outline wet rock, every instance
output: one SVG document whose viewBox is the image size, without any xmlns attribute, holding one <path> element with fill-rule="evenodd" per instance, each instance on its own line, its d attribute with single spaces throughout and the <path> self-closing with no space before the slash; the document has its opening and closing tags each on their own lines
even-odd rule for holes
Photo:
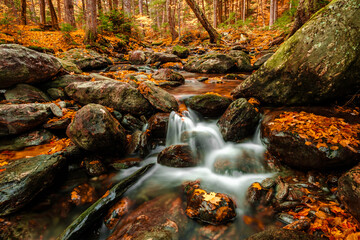
<svg viewBox="0 0 360 240">
<path fill-rule="evenodd" d="M 339 180 L 338 187 L 338 198 L 339 196 L 341 202 L 345 205 L 347 210 L 359 221 L 360 221 L 360 208 L 359 204 L 360 198 L 360 165 L 358 165 L 353 168 L 345 173 Z"/>
<path fill-rule="evenodd" d="M 208 54 L 191 58 L 189 60 L 184 66 L 185 71 L 204 73 L 224 73 L 232 71 L 235 71 L 237 67 L 236 65 L 238 61 L 234 58 L 228 55 L 215 53 L 216 54 Z"/>
<path fill-rule="evenodd" d="M 181 198 L 174 194 L 165 194 L 150 201 L 146 202 L 130 213 L 130 215 L 120 222 L 113 233 L 108 239 L 110 240 L 130 238 L 134 240 L 152 239 L 163 240 L 181 239 L 181 234 L 185 232 L 188 221 L 183 209 Z"/>
<path fill-rule="evenodd" d="M 166 112 L 177 111 L 179 107 L 178 103 L 174 96 L 167 92 L 167 91 L 160 88 L 154 85 L 154 83 L 150 82 L 142 82 L 139 86 L 139 90 L 144 97 L 150 102 L 152 106 L 159 110 L 163 112 Z"/>
<path fill-rule="evenodd" d="M 273 55 L 275 54 L 273 53 L 268 53 L 264 55 L 258 59 L 257 60 L 253 65 L 254 70 L 255 69 L 258 69 Z"/>
<path fill-rule="evenodd" d="M 64 91 L 60 89 L 56 88 L 51 88 L 47 89 L 47 94 L 49 95 L 51 99 L 55 100 L 59 99 L 64 100 L 66 97 Z"/>
<path fill-rule="evenodd" d="M 281 201 L 282 200 L 286 198 L 289 190 L 289 186 L 288 184 L 281 181 L 277 184 L 276 189 L 276 193 L 275 197 L 276 199 Z"/>
<path fill-rule="evenodd" d="M 34 51 L 22 46 L 15 44 L 2 44 L 0 47 L 0 88 L 6 88 L 10 87 L 19 83 L 36 83 L 45 81 L 50 79 L 58 73 L 62 68 L 60 62 L 54 57 L 50 55 Z"/>
<path fill-rule="evenodd" d="M 148 76 L 143 74 L 133 73 L 134 74 L 129 74 L 125 75 L 125 77 L 123 78 L 135 81 L 139 81 L 140 82 L 144 81 L 149 80 L 149 77 Z"/>
<path fill-rule="evenodd" d="M 235 203 L 228 195 L 220 193 L 210 192 L 210 193 L 202 189 L 195 185 L 195 187 L 189 187 L 185 188 L 187 195 L 187 202 L 186 215 L 192 218 L 198 219 L 202 222 L 209 223 L 215 225 L 219 225 L 233 220 L 236 216 L 236 207 Z"/>
<path fill-rule="evenodd" d="M 4 138 L 0 139 L 0 151 L 7 150 L 20 150 L 26 147 L 33 146 L 35 146 L 47 143 L 51 141 L 51 140 L 56 137 L 51 133 L 49 131 L 43 130 L 37 130 L 32 132 L 23 134 L 19 136 L 9 138 L 9 137 Z"/>
<path fill-rule="evenodd" d="M 157 113 L 151 117 L 148 121 L 148 127 L 147 129 L 151 132 L 149 133 L 151 138 L 165 139 L 166 138 L 167 130 L 169 119 L 169 113 Z"/>
<path fill-rule="evenodd" d="M 109 67 L 108 70 L 108 71 L 113 72 L 121 71 L 125 70 L 130 71 L 138 71 L 138 68 L 134 66 L 127 64 L 117 64 L 119 65 L 114 65 Z"/>
<path fill-rule="evenodd" d="M 88 156 L 84 158 L 85 167 L 87 172 L 90 176 L 100 176 L 100 175 L 105 173 L 106 171 L 106 169 L 103 163 L 102 164 L 102 159 L 100 156 L 96 156 Z"/>
<path fill-rule="evenodd" d="M 51 101 L 49 97 L 43 92 L 37 88 L 27 84 L 17 84 L 14 88 L 7 90 L 4 95 L 5 95 L 6 100 L 18 100 L 24 103 L 46 102 L 47 102 Z"/>
<path fill-rule="evenodd" d="M 252 135 L 255 131 L 260 119 L 260 114 L 255 106 L 251 104 L 245 99 L 242 98 L 235 101 L 231 103 L 231 104 L 219 120 L 217 124 L 222 135 L 226 141 L 232 141 L 237 142 L 247 137 Z"/>
<path fill-rule="evenodd" d="M 166 81 L 164 82 L 160 81 L 162 82 L 157 82 L 156 85 L 162 88 L 169 89 L 177 87 L 182 85 L 182 83 L 180 82 L 176 82 Z"/>
<path fill-rule="evenodd" d="M 108 58 L 107 58 L 96 52 L 94 50 L 86 49 L 75 48 L 67 51 L 60 54 L 59 55 L 58 57 L 64 60 L 69 61 L 75 64 L 82 70 L 88 70 L 104 68 L 112 63 L 111 62 Z"/>
<path fill-rule="evenodd" d="M 48 116 L 49 116 L 50 112 L 45 104 L 31 103 L 33 104 L 4 104 L 0 105 L 0 136 L 4 136 L 18 134 L 32 129 L 40 125 L 46 121 Z"/>
<path fill-rule="evenodd" d="M 124 159 L 118 159 L 111 162 L 110 165 L 112 167 L 116 170 L 118 171 L 120 170 L 127 169 L 131 167 L 138 166 L 142 160 L 141 158 L 126 158 Z"/>
<path fill-rule="evenodd" d="M 126 147 L 126 153 L 129 154 L 133 154 L 139 151 L 141 147 L 142 133 L 143 135 L 142 131 L 137 130 L 132 133 L 131 138 Z"/>
<path fill-rule="evenodd" d="M 178 45 L 177 45 L 173 47 L 172 52 L 174 54 L 178 56 L 178 57 L 183 59 L 188 57 L 190 53 L 190 50 L 188 48 Z"/>
<path fill-rule="evenodd" d="M 86 75 L 65 75 L 58 77 L 51 81 L 41 84 L 41 87 L 44 88 L 48 89 L 49 88 L 64 88 L 70 84 L 70 83 L 77 82 L 85 82 L 91 80 L 91 77 Z"/>
<path fill-rule="evenodd" d="M 275 180 L 272 178 L 267 178 L 263 180 L 260 184 L 262 188 L 269 189 L 275 186 L 276 184 Z"/>
<path fill-rule="evenodd" d="M 173 82 L 180 82 L 178 83 L 184 84 L 185 82 L 185 78 L 180 74 L 170 69 L 160 69 L 153 74 L 152 73 L 152 78 L 156 80 L 163 80 Z"/>
<path fill-rule="evenodd" d="M 146 115 L 152 112 L 152 108 L 150 104 L 143 96 L 139 91 L 128 84 L 115 81 L 106 80 L 108 81 L 83 82 L 83 83 L 80 82 L 72 83 L 65 88 L 66 93 L 74 100 L 83 104 L 94 103 L 100 104 L 105 106 L 113 108 L 121 112 L 125 112 L 137 116 L 145 114 Z"/>
<path fill-rule="evenodd" d="M 310 137 L 306 135 L 305 138 L 300 137 L 299 133 L 290 129 L 285 130 L 273 128 L 273 125 L 283 112 L 284 111 L 277 111 L 273 112 L 270 112 L 265 115 L 261 124 L 261 135 L 268 148 L 269 153 L 280 161 L 291 167 L 298 169 L 316 169 L 320 170 L 331 169 L 336 169 L 341 167 L 354 165 L 360 158 L 360 151 L 355 146 L 355 152 L 346 147 L 339 146 L 337 150 L 333 150 L 325 144 L 326 147 L 317 147 L 317 145 L 310 142 L 306 143 Z M 314 131 L 311 129 L 307 130 L 304 126 L 305 131 Z M 318 125 L 323 124 L 322 122 L 318 122 Z"/>
<path fill-rule="evenodd" d="M 1 171 L 0 172 L 0 216 L 8 215 L 20 209 L 28 203 L 37 195 L 50 185 L 55 178 L 57 173 L 61 170 L 65 163 L 65 159 L 59 152 L 51 155 L 40 155 L 35 157 L 19 159 L 11 162 L 7 165 L 0 167 Z"/>
<path fill-rule="evenodd" d="M 157 161 L 159 164 L 171 167 L 191 167 L 195 166 L 199 164 L 199 160 L 194 156 L 190 148 L 187 144 L 181 144 L 177 145 L 172 145 L 162 150 L 158 156 Z"/>
<path fill-rule="evenodd" d="M 246 239 L 249 240 L 267 240 L 271 239 L 276 240 L 290 240 L 288 239 L 297 240 L 319 240 L 323 238 L 321 238 L 315 237 L 315 236 L 304 233 L 300 231 L 287 230 L 287 229 L 271 227 L 259 233 L 253 235 Z"/>
<path fill-rule="evenodd" d="M 60 107 L 53 103 L 51 103 L 48 105 L 50 110 L 54 116 L 58 117 L 62 117 L 63 115 L 62 109 Z"/>
<path fill-rule="evenodd" d="M 123 127 L 131 132 L 133 132 L 137 130 L 142 130 L 143 126 L 145 125 L 142 121 L 137 118 L 136 118 L 130 114 L 126 114 L 122 119 L 121 124 Z"/>
<path fill-rule="evenodd" d="M 241 72 L 252 71 L 253 69 L 250 62 L 250 57 L 244 52 L 240 50 L 231 50 L 229 53 L 229 55 L 236 59 L 237 63 L 237 70 Z"/>
<path fill-rule="evenodd" d="M 146 56 L 144 52 L 139 50 L 137 50 L 132 52 L 131 51 L 129 58 L 129 60 L 131 64 L 140 65 L 145 64 L 146 60 Z"/>
<path fill-rule="evenodd" d="M 205 117 L 216 118 L 221 116 L 225 111 L 231 103 L 231 99 L 214 94 L 204 94 L 202 95 L 198 95 L 187 98 L 184 102 L 187 107 L 200 113 L 201 115 Z"/>
<path fill-rule="evenodd" d="M 90 151 L 104 151 L 116 154 L 125 152 L 126 138 L 124 130 L 120 124 L 111 114 L 106 108 L 98 104 L 88 104 L 79 110 L 76 114 L 70 125 L 68 127 L 66 133 L 75 144 L 84 149 Z"/>
<path fill-rule="evenodd" d="M 177 56 L 173 54 L 158 52 L 153 52 L 155 53 L 151 54 L 146 63 L 148 64 L 152 64 L 158 62 L 162 63 L 161 64 L 169 62 L 181 62 L 181 59 Z"/>
<path fill-rule="evenodd" d="M 224 79 L 237 80 L 243 80 L 247 78 L 248 76 L 249 75 L 239 74 L 230 73 L 232 74 L 228 74 L 224 76 Z"/>
<path fill-rule="evenodd" d="M 108 229 L 113 229 L 124 216 L 129 212 L 132 205 L 132 203 L 129 198 L 125 197 L 126 198 L 123 198 L 119 201 L 113 206 L 109 209 L 108 214 L 105 216 L 104 221 L 105 224 Z"/>
<path fill-rule="evenodd" d="M 260 184 L 258 182 L 254 182 L 247 190 L 246 195 L 246 201 L 251 205 L 249 206 L 256 207 L 261 201 L 261 199 L 263 195 L 263 191 Z"/>
<path fill-rule="evenodd" d="M 70 61 L 64 60 L 60 58 L 57 58 L 61 64 L 65 71 L 67 71 L 69 73 L 81 74 L 82 72 L 82 71 L 77 65 Z"/>
<path fill-rule="evenodd" d="M 286 228 L 290 230 L 303 231 L 305 231 L 309 229 L 311 224 L 311 220 L 308 218 L 304 218 L 306 219 L 300 219 L 292 223 L 287 225 Z"/>
<path fill-rule="evenodd" d="M 70 118 L 63 118 L 65 119 L 61 119 L 54 121 L 48 122 L 42 126 L 44 127 L 42 128 L 53 130 L 63 130 L 67 129 L 68 125 L 70 124 L 72 119 Z"/>
</svg>

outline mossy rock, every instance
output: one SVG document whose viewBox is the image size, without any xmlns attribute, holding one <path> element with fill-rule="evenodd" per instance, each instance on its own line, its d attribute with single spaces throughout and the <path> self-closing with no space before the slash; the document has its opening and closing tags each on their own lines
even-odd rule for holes
<svg viewBox="0 0 360 240">
<path fill-rule="evenodd" d="M 179 45 L 175 45 L 172 50 L 172 53 L 183 59 L 188 57 L 190 53 L 190 50 L 187 48 Z"/>
</svg>

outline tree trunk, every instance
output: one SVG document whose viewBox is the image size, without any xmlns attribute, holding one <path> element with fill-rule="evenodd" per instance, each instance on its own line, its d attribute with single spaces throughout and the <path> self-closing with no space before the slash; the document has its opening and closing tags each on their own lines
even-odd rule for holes
<svg viewBox="0 0 360 240">
<path fill-rule="evenodd" d="M 173 0 L 170 0 L 169 4 L 168 5 L 168 21 L 171 33 L 172 41 L 175 41 L 178 36 L 178 34 L 175 29 L 175 15 L 174 17 L 175 10 L 174 8 L 175 6 L 172 1 Z"/>
<path fill-rule="evenodd" d="M 26 13 L 26 0 L 21 0 L 21 24 L 25 25 L 27 24 Z"/>
<path fill-rule="evenodd" d="M 217 11 L 218 5 L 217 7 L 218 1 L 219 0 L 213 0 L 213 7 L 214 11 L 213 16 L 213 22 L 214 28 L 217 28 L 217 14 L 218 16 Z"/>
<path fill-rule="evenodd" d="M 123 8 L 125 13 L 128 13 L 126 14 L 131 15 L 131 1 L 129 0 L 123 0 L 124 8 Z"/>
<path fill-rule="evenodd" d="M 198 5 L 196 4 L 194 0 L 186 0 L 187 3 L 190 7 L 202 25 L 208 33 L 210 37 L 210 41 L 211 43 L 215 43 L 219 40 L 221 39 L 220 34 L 214 29 L 206 18 L 204 14 L 200 9 Z"/>
<path fill-rule="evenodd" d="M 112 0 L 108 0 L 109 6 L 109 11 L 112 11 L 113 9 L 113 1 Z"/>
<path fill-rule="evenodd" d="M 312 15 L 320 9 L 325 6 L 325 3 L 321 1 L 317 0 L 300 0 L 296 11 L 294 24 L 290 33 L 288 37 L 292 36 L 303 24 L 309 20 Z"/>
<path fill-rule="evenodd" d="M 31 20 L 35 23 L 37 23 L 36 9 L 34 1 L 35 0 L 31 0 L 30 11 Z M 5 1 L 5 5 L 7 2 L 8 1 Z"/>
<path fill-rule="evenodd" d="M 45 0 L 39 0 L 40 10 L 40 23 L 42 24 L 46 24 L 46 17 L 45 4 Z"/>
<path fill-rule="evenodd" d="M 57 0 L 57 6 L 58 18 L 58 22 L 61 22 L 62 18 L 61 11 L 61 0 Z"/>
<path fill-rule="evenodd" d="M 102 15 L 103 11 L 102 3 L 101 0 L 97 0 L 97 4 L 98 14 L 99 16 Z"/>
<path fill-rule="evenodd" d="M 246 0 L 243 0 L 242 3 L 242 19 L 244 23 L 246 19 Z"/>
<path fill-rule="evenodd" d="M 119 5 L 119 0 L 113 0 L 113 8 L 117 10 Z"/>
<path fill-rule="evenodd" d="M 60 29 L 59 26 L 57 17 L 53 4 L 51 0 L 47 0 L 47 2 L 49 6 L 51 16 L 52 26 L 54 29 L 58 30 Z"/>
<path fill-rule="evenodd" d="M 74 15 L 74 4 L 73 0 L 64 0 L 65 17 L 65 23 L 67 23 L 74 27 L 76 27 L 76 25 Z"/>
<path fill-rule="evenodd" d="M 270 28 L 274 23 L 274 1 L 276 0 L 270 0 L 270 11 L 269 24 Z"/>
<path fill-rule="evenodd" d="M 86 9 L 86 5 L 85 0 L 81 0 L 82 2 L 82 11 L 84 22 L 85 24 L 86 22 L 86 16 L 87 18 Z"/>
<path fill-rule="evenodd" d="M 139 14 L 142 15 L 143 15 L 143 4 L 142 0 L 139 0 Z"/>
<path fill-rule="evenodd" d="M 181 33 L 181 16 L 182 6 L 182 2 L 183 1 L 179 0 L 178 13 L 178 29 L 179 39 L 180 41 Z"/>
<path fill-rule="evenodd" d="M 90 45 L 94 43 L 96 43 L 95 42 L 97 38 L 97 23 L 96 19 L 97 17 L 96 4 L 97 6 L 96 0 L 86 0 L 86 4 L 87 12 L 86 10 L 87 15 L 86 17 L 87 21 L 86 24 L 85 43 Z"/>
</svg>

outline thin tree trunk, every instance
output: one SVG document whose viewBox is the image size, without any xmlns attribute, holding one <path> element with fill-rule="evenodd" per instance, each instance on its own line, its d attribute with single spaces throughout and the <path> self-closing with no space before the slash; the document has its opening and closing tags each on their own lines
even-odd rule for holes
<svg viewBox="0 0 360 240">
<path fill-rule="evenodd" d="M 36 13 L 34 0 L 31 0 L 30 11 L 31 20 L 35 23 L 37 23 L 37 18 Z M 8 1 L 5 1 L 5 5 L 7 2 Z"/>
<path fill-rule="evenodd" d="M 131 15 L 131 1 L 129 0 L 123 0 L 124 7 L 123 8 L 125 13 L 128 13 L 126 14 Z"/>
<path fill-rule="evenodd" d="M 198 5 L 196 4 L 194 0 L 186 0 L 187 3 L 193 11 L 196 16 L 202 25 L 208 33 L 210 37 L 210 42 L 212 43 L 216 43 L 219 39 L 220 41 L 220 34 L 214 29 L 206 18 L 204 14 L 200 9 Z"/>
<path fill-rule="evenodd" d="M 58 18 L 58 22 L 61 22 L 62 21 L 61 8 L 61 0 L 57 0 L 57 6 Z"/>
<path fill-rule="evenodd" d="M 112 0 L 108 0 L 109 6 L 109 11 L 112 11 L 113 9 L 113 1 Z"/>
<path fill-rule="evenodd" d="M 113 8 L 117 10 L 119 5 L 119 0 L 113 0 Z"/>
<path fill-rule="evenodd" d="M 218 16 L 217 11 L 218 5 L 217 7 L 218 1 L 219 0 L 213 0 L 213 7 L 214 11 L 213 16 L 213 22 L 214 28 L 217 28 L 217 14 Z"/>
<path fill-rule="evenodd" d="M 40 10 L 40 23 L 42 24 L 46 24 L 46 17 L 45 4 L 45 0 L 39 0 Z"/>
<path fill-rule="evenodd" d="M 97 38 L 97 23 L 96 19 L 97 17 L 96 4 L 97 6 L 96 0 L 86 0 L 86 11 L 87 15 L 86 20 L 87 18 L 86 27 L 85 44 L 94 44 Z"/>
<path fill-rule="evenodd" d="M 86 23 L 87 16 L 86 9 L 86 5 L 85 0 L 82 0 L 82 10 L 83 18 L 84 22 L 82 23 Z"/>
<path fill-rule="evenodd" d="M 73 0 L 64 0 L 65 18 L 65 23 L 67 23 L 74 27 L 76 27 L 76 24 L 74 14 L 74 4 Z"/>
<path fill-rule="evenodd" d="M 244 23 L 246 19 L 246 0 L 243 0 L 242 3 L 242 19 Z"/>
<path fill-rule="evenodd" d="M 27 5 L 26 0 L 21 0 L 21 24 L 26 25 L 27 23 L 26 13 L 26 9 Z"/>
<path fill-rule="evenodd" d="M 52 26 L 54 29 L 58 30 L 60 29 L 59 26 L 57 17 L 53 4 L 51 0 L 47 0 L 47 2 L 49 6 L 51 16 Z"/>
<path fill-rule="evenodd" d="M 175 11 L 174 6 L 172 0 L 170 0 L 169 4 L 168 5 L 168 21 L 171 33 L 172 41 L 175 41 L 178 36 L 178 34 L 175 29 L 175 25 L 174 12 Z"/>
<path fill-rule="evenodd" d="M 179 39 L 180 41 L 181 33 L 181 14 L 182 6 L 182 2 L 183 1 L 179 0 L 178 13 L 178 29 Z"/>
<path fill-rule="evenodd" d="M 260 0 L 261 2 L 261 13 L 262 17 L 263 27 L 265 27 L 265 23 L 264 10 L 264 2 L 263 1 L 265 0 Z"/>
<path fill-rule="evenodd" d="M 158 30 L 160 30 L 161 25 L 160 20 L 159 12 L 158 9 L 155 9 L 156 15 L 156 21 Z"/>
<path fill-rule="evenodd" d="M 146 13 L 149 17 L 150 12 L 149 14 L 149 5 L 148 0 L 145 0 L 145 3 Z"/>
<path fill-rule="evenodd" d="M 142 0 L 138 0 L 139 2 L 139 14 L 142 15 L 143 15 L 143 4 Z"/>
</svg>

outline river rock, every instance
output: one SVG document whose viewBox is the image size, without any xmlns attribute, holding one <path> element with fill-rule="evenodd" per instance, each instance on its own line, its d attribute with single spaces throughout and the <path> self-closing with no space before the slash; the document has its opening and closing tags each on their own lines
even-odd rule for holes
<svg viewBox="0 0 360 240">
<path fill-rule="evenodd" d="M 77 146 L 89 151 L 103 151 L 113 153 L 122 153 L 125 151 L 126 143 L 126 138 L 124 130 L 120 124 L 111 114 L 106 108 L 98 104 L 88 104 L 79 110 L 76 114 L 70 125 L 68 127 L 66 133 Z"/>
<path fill-rule="evenodd" d="M 193 185 L 193 182 L 188 185 L 185 185 L 185 192 L 187 196 L 187 202 L 186 215 L 192 218 L 200 220 L 201 222 L 208 223 L 215 225 L 225 224 L 226 223 L 233 220 L 236 216 L 236 204 L 229 196 L 225 194 L 212 192 L 208 192 L 202 189 L 197 184 Z"/>
<path fill-rule="evenodd" d="M 175 194 L 169 193 L 171 194 L 166 194 L 144 203 L 132 212 L 118 224 L 115 230 L 108 239 L 110 240 L 121 239 L 125 239 L 127 238 L 135 240 L 153 239 L 164 240 L 182 239 L 181 234 L 185 232 L 188 221 L 183 209 L 182 199 Z"/>
<path fill-rule="evenodd" d="M 116 64 L 118 65 L 109 66 L 108 70 L 107 71 L 111 72 L 115 72 L 124 70 L 131 71 L 138 71 L 138 68 L 132 65 L 126 64 Z"/>
<path fill-rule="evenodd" d="M 65 60 L 60 58 L 57 58 L 66 72 L 70 73 L 81 74 L 82 72 L 82 70 L 74 63 L 70 61 Z"/>
<path fill-rule="evenodd" d="M 131 64 L 140 65 L 144 64 L 146 61 L 146 56 L 144 52 L 139 50 L 137 50 L 132 52 L 131 51 L 129 58 L 129 60 Z"/>
<path fill-rule="evenodd" d="M 141 147 L 142 137 L 143 132 L 139 130 L 136 130 L 131 134 L 131 138 L 126 147 L 126 153 L 129 154 L 133 154 L 139 151 Z"/>
<path fill-rule="evenodd" d="M 185 82 L 185 79 L 181 74 L 174 71 L 170 69 L 160 69 L 153 74 L 152 73 L 152 78 L 156 80 L 163 80 L 173 82 L 178 82 L 182 84 L 186 83 Z"/>
<path fill-rule="evenodd" d="M 260 119 L 260 114 L 255 106 L 250 103 L 245 99 L 241 98 L 233 102 L 224 113 L 219 120 L 217 124 L 222 135 L 226 141 L 231 141 L 238 142 L 247 137 L 251 136 L 255 131 Z"/>
<path fill-rule="evenodd" d="M 48 54 L 40 53 L 22 46 L 15 44 L 4 44 L 0 46 L 0 88 L 6 88 L 10 87 L 19 83 L 36 83 L 45 81 L 50 79 L 58 73 L 62 68 L 61 63 L 54 57 Z"/>
<path fill-rule="evenodd" d="M 166 138 L 167 130 L 169 119 L 169 113 L 155 113 L 148 121 L 148 128 L 147 128 L 150 132 L 149 134 L 151 138 L 160 139 L 164 139 Z"/>
<path fill-rule="evenodd" d="M 129 213 L 131 206 L 132 208 L 132 203 L 129 198 L 125 197 L 124 197 L 113 206 L 109 209 L 108 214 L 105 216 L 104 221 L 105 224 L 108 229 L 113 229 L 124 216 L 128 213 Z"/>
<path fill-rule="evenodd" d="M 155 63 L 160 62 L 161 64 L 169 62 L 181 62 L 181 59 L 177 56 L 173 54 L 160 52 L 155 52 L 151 54 L 146 63 L 148 64 L 152 64 Z"/>
<path fill-rule="evenodd" d="M 50 110 L 46 104 L 30 103 L 32 104 L 0 104 L 0 136 L 4 136 L 18 134 L 32 129 L 40 125 L 45 122 L 50 114 Z"/>
<path fill-rule="evenodd" d="M 290 240 L 288 239 L 295 240 L 319 240 L 324 239 L 315 236 L 304 233 L 304 232 L 285 229 L 281 228 L 271 227 L 259 233 L 257 233 L 246 239 L 249 240 L 268 240 L 272 239 L 281 240 Z"/>
<path fill-rule="evenodd" d="M 140 83 L 139 88 L 138 88 L 143 96 L 150 102 L 153 107 L 160 111 L 165 112 L 178 111 L 179 106 L 177 101 L 174 96 L 167 92 L 167 91 L 160 88 L 156 86 L 151 82 L 148 81 Z"/>
<path fill-rule="evenodd" d="M 114 168 L 115 170 L 119 171 L 121 170 L 130 168 L 135 166 L 139 166 L 142 160 L 141 158 L 127 158 L 123 159 L 119 159 L 113 160 L 110 164 L 110 166 Z"/>
<path fill-rule="evenodd" d="M 273 54 L 274 56 L 274 53 L 268 53 L 262 56 L 258 59 L 256 61 L 253 65 L 254 70 L 255 69 L 259 69 Z"/>
<path fill-rule="evenodd" d="M 51 141 L 55 137 L 53 134 L 46 130 L 37 130 L 32 132 L 23 134 L 19 136 L 9 138 L 9 137 L 4 138 L 0 139 L 0 151 L 7 150 L 20 150 L 26 147 L 33 146 L 35 146 L 47 143 Z"/>
<path fill-rule="evenodd" d="M 171 167 L 181 168 L 184 167 L 191 167 L 199 165 L 199 160 L 193 154 L 188 144 L 180 144 L 178 145 L 172 145 L 162 150 L 158 156 L 157 161 L 159 164 Z"/>
<path fill-rule="evenodd" d="M 10 161 L 9 164 L 1 167 L 0 176 L 0 216 L 8 215 L 20 209 L 28 203 L 37 195 L 52 183 L 55 178 L 57 173 L 61 170 L 65 163 L 65 158 L 59 152 L 51 155 L 41 155 L 30 158 L 26 158 Z"/>
<path fill-rule="evenodd" d="M 232 93 L 235 98 L 244 97 L 255 97 L 262 103 L 274 105 L 310 105 L 343 99 L 350 95 L 354 95 L 359 88 L 360 82 L 360 49 L 359 45 L 360 33 L 357 28 L 359 24 L 358 17 L 360 10 L 356 7 L 360 4 L 358 0 L 337 0 L 332 2 L 316 14 L 291 37 L 283 43 L 273 56 L 268 60 L 253 74 L 238 86 Z"/>
<path fill-rule="evenodd" d="M 173 47 L 172 52 L 172 53 L 176 55 L 180 58 L 184 59 L 188 57 L 190 53 L 190 50 L 187 48 L 183 46 L 177 45 Z"/>
<path fill-rule="evenodd" d="M 270 112 L 265 115 L 261 124 L 261 134 L 263 142 L 265 143 L 270 154 L 287 165 L 297 169 L 316 169 L 320 170 L 329 169 L 336 169 L 340 167 L 351 166 L 359 161 L 360 157 L 360 152 L 359 147 L 345 147 L 339 144 L 335 144 L 337 148 L 335 149 L 331 149 L 327 142 L 324 146 L 315 143 L 310 139 L 313 129 L 307 129 L 305 125 L 300 129 L 306 132 L 309 131 L 309 135 L 296 132 L 299 130 L 285 129 L 279 129 L 276 127 L 280 117 L 285 111 L 278 111 Z M 327 131 L 331 128 L 331 124 L 329 125 L 324 125 L 323 129 Z M 319 121 L 315 122 L 320 126 L 328 123 Z M 293 112 L 299 114 L 303 112 Z M 310 120 L 314 122 L 318 120 Z M 350 128 L 351 124 L 347 126 Z M 285 125 L 291 124 L 290 122 Z"/>
<path fill-rule="evenodd" d="M 66 98 L 65 93 L 63 90 L 56 88 L 51 88 L 47 89 L 47 94 L 49 95 L 51 99 L 55 100 L 59 99 L 64 100 Z"/>
<path fill-rule="evenodd" d="M 358 165 L 353 168 L 345 173 L 339 180 L 338 185 L 338 196 L 341 201 L 346 207 L 347 210 L 359 221 L 360 221 L 360 208 L 359 204 L 360 198 L 360 165 Z"/>
<path fill-rule="evenodd" d="M 19 100 L 20 102 L 27 103 L 44 102 L 48 102 L 52 100 L 43 92 L 37 88 L 27 84 L 17 84 L 14 88 L 10 89 L 5 92 L 5 96 L 6 100 L 12 101 L 13 100 Z"/>
<path fill-rule="evenodd" d="M 106 171 L 106 169 L 102 161 L 103 161 L 101 157 L 97 155 L 92 155 L 84 158 L 85 168 L 88 175 L 93 176 L 100 176 L 100 175 L 105 173 Z"/>
<path fill-rule="evenodd" d="M 252 71 L 253 69 L 251 65 L 250 59 L 249 55 L 244 52 L 240 50 L 231 50 L 229 53 L 229 55 L 236 59 L 237 63 L 237 70 L 241 72 L 245 72 Z"/>
<path fill-rule="evenodd" d="M 123 127 L 131 132 L 133 132 L 137 130 L 142 130 L 142 129 L 145 124 L 145 123 L 135 117 L 130 114 L 126 114 L 122 119 L 121 124 Z"/>
<path fill-rule="evenodd" d="M 220 96 L 215 94 L 204 94 L 202 95 L 198 95 L 187 98 L 184 102 L 187 107 L 198 112 L 203 116 L 205 117 L 216 118 L 221 116 L 225 111 L 231 103 L 231 101 L 229 98 Z"/>
<path fill-rule="evenodd" d="M 69 97 L 82 104 L 95 103 L 103 105 L 109 107 L 113 108 L 121 112 L 125 112 L 137 116 L 142 115 L 146 115 L 152 112 L 153 108 L 150 104 L 138 90 L 129 85 L 130 84 L 115 81 L 105 80 L 107 81 L 83 82 L 77 82 L 69 84 L 65 89 L 65 91 Z"/>
<path fill-rule="evenodd" d="M 82 70 L 88 70 L 104 68 L 112 63 L 108 58 L 103 56 L 95 51 L 90 49 L 86 49 L 77 48 L 66 51 L 60 54 L 59 55 L 58 57 L 64 60 L 69 61 L 75 64 Z"/>
<path fill-rule="evenodd" d="M 86 75 L 73 75 L 67 74 L 69 75 L 65 75 L 58 77 L 51 81 L 41 84 L 41 87 L 44 88 L 48 89 L 51 88 L 64 88 L 70 84 L 70 83 L 77 82 L 85 82 L 91 80 L 91 77 Z"/>
<path fill-rule="evenodd" d="M 54 121 L 48 122 L 43 125 L 43 128 L 51 130 L 63 130 L 67 129 L 68 125 L 70 124 L 72 119 L 70 118 L 62 118 L 64 119 L 59 119 Z"/>
<path fill-rule="evenodd" d="M 184 68 L 186 71 L 202 73 L 220 73 L 218 74 L 234 71 L 237 69 L 237 60 L 229 55 L 217 53 L 212 53 L 214 54 L 206 54 L 204 55 L 191 58 L 189 60 L 184 66 Z"/>
</svg>

